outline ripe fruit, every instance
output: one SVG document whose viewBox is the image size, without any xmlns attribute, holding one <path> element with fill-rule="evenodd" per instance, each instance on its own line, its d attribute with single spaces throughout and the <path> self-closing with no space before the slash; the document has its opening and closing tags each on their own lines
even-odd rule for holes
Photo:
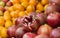
<svg viewBox="0 0 60 38">
<path fill-rule="evenodd" d="M 45 11 L 48 16 L 49 13 L 60 12 L 60 10 L 59 6 L 58 6 L 54 4 L 49 4 L 46 9 L 46 11 Z"/>
<path fill-rule="evenodd" d="M 53 29 L 51 33 L 50 34 L 50 38 L 60 38 L 60 27 Z"/>
<path fill-rule="evenodd" d="M 25 11 L 23 10 L 25 10 L 23 6 L 19 4 L 14 4 L 14 6 L 13 6 L 15 10 Z"/>
<path fill-rule="evenodd" d="M 55 4 L 59 6 L 60 6 L 60 0 L 49 0 L 50 3 Z"/>
<path fill-rule="evenodd" d="M 5 11 L 4 14 L 4 19 L 6 20 L 10 20 L 11 18 L 10 12 L 9 11 Z"/>
<path fill-rule="evenodd" d="M 3 26 L 5 23 L 5 21 L 3 17 L 1 15 L 0 18 L 0 26 Z"/>
<path fill-rule="evenodd" d="M 24 17 L 26 15 L 24 11 L 20 11 L 19 13 L 19 17 Z"/>
<path fill-rule="evenodd" d="M 17 18 L 18 16 L 19 11 L 17 10 L 15 11 L 13 11 L 10 13 L 11 17 Z"/>
<path fill-rule="evenodd" d="M 41 34 L 35 37 L 36 38 L 49 38 L 49 36 L 47 35 Z"/>
<path fill-rule="evenodd" d="M 36 19 L 40 20 L 39 21 L 39 24 L 44 24 L 46 21 L 46 15 L 43 13 L 37 13 L 36 15 Z"/>
<path fill-rule="evenodd" d="M 17 28 L 14 24 L 13 26 L 9 27 L 7 31 L 8 36 L 10 37 L 14 37 L 15 35 L 15 31 L 16 33 Z"/>
<path fill-rule="evenodd" d="M 24 28 L 23 27 L 19 27 L 16 31 L 15 34 L 16 38 L 22 38 L 23 36 L 26 32 Z"/>
<path fill-rule="evenodd" d="M 6 6 L 12 6 L 13 5 L 12 2 L 8 1 L 6 4 Z"/>
<path fill-rule="evenodd" d="M 0 32 L 0 36 L 3 38 L 7 38 L 7 29 L 6 28 L 2 28 L 2 30 Z M 4 35 L 3 36 L 3 34 L 4 34 Z"/>
<path fill-rule="evenodd" d="M 44 6 L 45 5 L 49 3 L 49 0 L 41 0 L 41 2 Z"/>
<path fill-rule="evenodd" d="M 7 3 L 9 0 L 3 0 L 3 2 Z"/>
<path fill-rule="evenodd" d="M 39 10 L 41 12 L 44 10 L 43 5 L 39 3 L 38 3 L 36 7 L 36 10 Z"/>
<path fill-rule="evenodd" d="M 26 11 L 30 12 L 34 12 L 35 10 L 35 6 L 33 5 L 28 5 L 28 8 L 27 6 Z"/>
<path fill-rule="evenodd" d="M 46 24 L 41 26 L 40 27 L 37 32 L 39 35 L 42 34 L 49 35 L 50 31 L 51 33 L 52 28 Z"/>
<path fill-rule="evenodd" d="M 20 26 L 22 26 L 23 18 L 21 17 L 17 18 L 15 21 L 15 25 Z"/>
<path fill-rule="evenodd" d="M 29 32 L 28 32 L 24 34 L 23 37 L 24 38 L 35 38 L 36 34 Z"/>
<path fill-rule="evenodd" d="M 29 3 L 31 5 L 32 5 L 36 6 L 37 4 L 37 0 L 30 0 Z"/>
<path fill-rule="evenodd" d="M 0 3 L 0 6 L 3 6 L 4 8 L 5 4 L 2 0 Z"/>
<path fill-rule="evenodd" d="M 46 11 L 46 9 L 48 6 L 48 5 L 47 3 L 44 7 L 44 11 Z"/>
<path fill-rule="evenodd" d="M 0 10 L 0 16 L 3 16 L 4 15 L 3 11 Z"/>
<path fill-rule="evenodd" d="M 28 2 L 23 2 L 20 4 L 26 8 L 28 6 Z"/>
<path fill-rule="evenodd" d="M 5 23 L 5 28 L 10 28 L 8 27 L 12 26 L 12 24 L 11 20 L 7 20 Z"/>
<path fill-rule="evenodd" d="M 4 7 L 0 6 L 0 10 L 3 11 L 5 11 Z"/>
<path fill-rule="evenodd" d="M 60 26 L 60 13 L 56 12 L 54 13 L 50 13 L 47 17 L 47 22 L 50 26 L 55 27 Z"/>
</svg>

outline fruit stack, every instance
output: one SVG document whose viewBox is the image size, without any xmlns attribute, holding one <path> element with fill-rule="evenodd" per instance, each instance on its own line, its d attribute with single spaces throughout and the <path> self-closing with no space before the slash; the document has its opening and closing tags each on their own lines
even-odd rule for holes
<svg viewBox="0 0 60 38">
<path fill-rule="evenodd" d="M 59 5 L 60 0 L 0 0 L 0 38 L 60 38 L 60 3 Z"/>
</svg>

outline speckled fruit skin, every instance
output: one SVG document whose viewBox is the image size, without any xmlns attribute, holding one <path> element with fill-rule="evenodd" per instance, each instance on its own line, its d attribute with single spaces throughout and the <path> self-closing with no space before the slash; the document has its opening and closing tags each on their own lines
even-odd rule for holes
<svg viewBox="0 0 60 38">
<path fill-rule="evenodd" d="M 35 38 L 36 34 L 29 32 L 28 32 L 24 34 L 23 37 L 24 38 Z"/>
<path fill-rule="evenodd" d="M 60 27 L 53 29 L 51 33 L 50 34 L 50 38 L 60 38 Z"/>
<path fill-rule="evenodd" d="M 7 31 L 8 36 L 10 37 L 14 37 L 15 35 L 15 31 L 16 33 L 17 28 L 14 24 L 13 26 L 9 27 Z"/>
</svg>

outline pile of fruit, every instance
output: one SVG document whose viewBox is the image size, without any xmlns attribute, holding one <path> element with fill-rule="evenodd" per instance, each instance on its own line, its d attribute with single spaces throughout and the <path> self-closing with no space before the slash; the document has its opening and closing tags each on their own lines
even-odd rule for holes
<svg viewBox="0 0 60 38">
<path fill-rule="evenodd" d="M 60 38 L 60 3 L 59 5 L 60 0 L 0 0 L 0 38 Z"/>
</svg>

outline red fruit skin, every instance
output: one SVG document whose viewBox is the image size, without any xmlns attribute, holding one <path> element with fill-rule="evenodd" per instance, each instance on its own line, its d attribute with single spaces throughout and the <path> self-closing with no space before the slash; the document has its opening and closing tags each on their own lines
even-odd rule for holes
<svg viewBox="0 0 60 38">
<path fill-rule="evenodd" d="M 58 12 L 54 13 L 50 13 L 47 17 L 47 22 L 50 26 L 55 27 L 56 27 L 60 26 L 60 13 L 56 13 Z"/>
<path fill-rule="evenodd" d="M 9 27 L 7 31 L 8 36 L 10 37 L 14 37 L 15 36 L 15 32 L 17 29 L 18 28 L 14 25 L 10 27 Z"/>
<path fill-rule="evenodd" d="M 51 14 L 49 13 L 60 12 L 60 7 L 55 4 L 50 4 L 50 2 L 46 9 L 46 11 L 45 11 L 47 15 Z"/>
<path fill-rule="evenodd" d="M 15 33 L 15 37 L 18 38 L 22 38 L 23 36 L 26 32 L 24 28 L 25 27 L 19 27 L 16 31 Z"/>
<path fill-rule="evenodd" d="M 7 3 L 9 0 L 3 0 L 3 2 Z"/>
<path fill-rule="evenodd" d="M 49 0 L 50 3 L 55 4 L 59 6 L 60 6 L 60 0 Z"/>
<path fill-rule="evenodd" d="M 49 25 L 45 24 L 45 25 L 40 26 L 37 32 L 38 35 L 42 34 L 49 35 L 52 30 L 52 29 Z"/>
<path fill-rule="evenodd" d="M 60 27 L 58 28 L 56 28 L 52 30 L 50 34 L 50 38 L 60 38 Z"/>
<path fill-rule="evenodd" d="M 19 27 L 22 26 L 23 26 L 23 17 L 20 17 L 15 20 L 15 25 Z"/>
<path fill-rule="evenodd" d="M 0 10 L 4 12 L 5 11 L 4 7 L 0 6 Z"/>
<path fill-rule="evenodd" d="M 38 35 L 34 38 L 49 38 L 49 36 L 48 35 L 41 34 L 39 35 Z"/>
<path fill-rule="evenodd" d="M 6 6 L 12 6 L 13 5 L 12 2 L 8 1 L 6 4 Z"/>
<path fill-rule="evenodd" d="M 36 34 L 29 32 L 28 32 L 24 34 L 23 37 L 24 38 L 35 38 Z"/>
<path fill-rule="evenodd" d="M 46 18 L 46 15 L 43 13 L 37 13 L 36 18 L 37 19 L 38 19 L 41 25 L 45 23 L 46 21 L 45 22 Z"/>
</svg>

